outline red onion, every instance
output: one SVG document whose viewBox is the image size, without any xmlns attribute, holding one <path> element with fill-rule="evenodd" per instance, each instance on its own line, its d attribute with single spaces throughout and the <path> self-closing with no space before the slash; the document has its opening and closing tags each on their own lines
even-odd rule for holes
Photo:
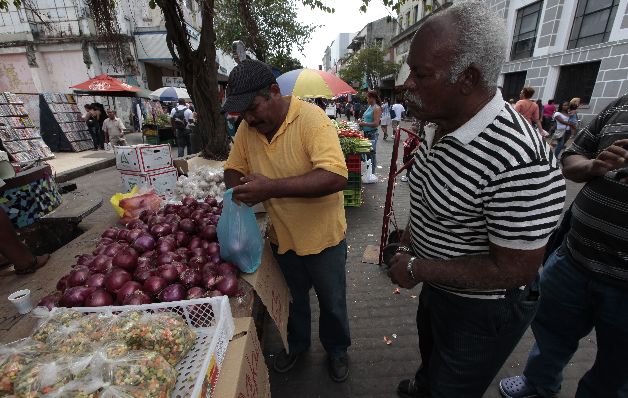
<svg viewBox="0 0 628 398">
<path fill-rule="evenodd" d="M 176 268 L 171 264 L 165 264 L 158 267 L 156 274 L 164 279 L 169 283 L 173 282 L 178 279 L 179 274 Z"/>
<path fill-rule="evenodd" d="M 183 218 L 179 223 L 179 229 L 185 232 L 192 233 L 196 231 L 196 225 L 195 221 L 189 218 Z"/>
<path fill-rule="evenodd" d="M 160 237 L 168 235 L 172 233 L 172 227 L 170 224 L 162 223 L 161 224 L 157 224 L 153 225 L 150 229 L 150 232 L 153 236 Z"/>
<path fill-rule="evenodd" d="M 195 210 L 191 213 L 190 218 L 193 220 L 197 222 L 198 222 L 202 219 L 205 218 L 205 212 L 202 210 Z"/>
<path fill-rule="evenodd" d="M 132 248 L 128 248 L 120 251 L 116 254 L 112 261 L 113 266 L 116 267 L 121 268 L 128 271 L 133 271 L 137 266 L 138 256 L 136 251 Z"/>
<path fill-rule="evenodd" d="M 89 276 L 89 272 L 84 270 L 73 270 L 69 275 L 68 282 L 69 286 L 80 286 L 84 285 L 87 280 Z"/>
<path fill-rule="evenodd" d="M 209 290 L 214 288 L 216 285 L 218 281 L 218 276 L 215 272 L 211 271 L 213 272 L 203 272 L 200 285 L 204 288 Z"/>
<path fill-rule="evenodd" d="M 59 302 L 59 304 L 65 307 L 77 307 L 82 306 L 84 302 L 87 297 L 93 290 L 93 288 L 86 287 L 82 286 L 75 286 L 67 289 L 63 294 Z"/>
<path fill-rule="evenodd" d="M 92 254 L 95 256 L 104 254 L 105 250 L 108 248 L 109 244 L 103 244 L 105 245 L 100 245 L 96 247 L 97 248 L 93 250 Z"/>
<path fill-rule="evenodd" d="M 177 245 L 175 240 L 170 238 L 166 239 L 164 239 L 158 243 L 157 248 L 157 252 L 162 253 L 170 253 L 176 250 L 177 249 Z"/>
<path fill-rule="evenodd" d="M 166 280 L 158 276 L 151 276 L 144 282 L 143 287 L 143 291 L 150 295 L 155 296 L 159 294 L 168 284 Z"/>
<path fill-rule="evenodd" d="M 187 263 L 188 260 L 193 256 L 191 252 L 186 248 L 188 247 L 181 247 L 175 250 L 176 255 L 177 254 L 181 257 L 181 261 Z"/>
<path fill-rule="evenodd" d="M 196 267 L 200 268 L 201 267 L 209 261 L 209 259 L 205 256 L 195 256 L 190 259 L 188 263 L 188 266 L 192 267 Z"/>
<path fill-rule="evenodd" d="M 217 265 L 216 265 L 212 263 L 207 263 L 201 267 L 201 271 L 203 275 L 207 274 L 208 273 L 218 274 L 217 269 Z"/>
<path fill-rule="evenodd" d="M 199 247 L 189 250 L 190 254 L 191 252 L 192 257 L 199 256 L 206 256 L 207 254 L 207 250 L 201 247 Z"/>
<path fill-rule="evenodd" d="M 165 215 L 166 214 L 174 214 L 178 213 L 178 212 L 181 207 L 180 205 L 171 204 L 167 204 L 164 208 Z"/>
<path fill-rule="evenodd" d="M 98 288 L 89 294 L 85 300 L 84 305 L 87 307 L 96 307 L 109 306 L 113 304 L 113 299 L 110 293 L 109 293 L 103 289 Z"/>
<path fill-rule="evenodd" d="M 152 269 L 146 268 L 140 268 L 138 267 L 135 271 L 133 275 L 133 279 L 139 282 L 143 283 L 150 277 L 154 275 L 154 271 Z"/>
<path fill-rule="evenodd" d="M 177 224 L 181 219 L 177 214 L 166 214 L 164 218 L 165 222 L 166 223 L 171 225 L 173 224 Z"/>
<path fill-rule="evenodd" d="M 145 233 L 144 230 L 140 229 L 133 229 L 128 231 L 130 232 L 127 234 L 126 241 L 131 244 L 134 243 L 137 238 Z"/>
<path fill-rule="evenodd" d="M 197 271 L 193 269 L 188 269 L 179 274 L 179 280 L 188 288 L 199 285 L 201 282 L 201 274 Z"/>
<path fill-rule="evenodd" d="M 143 229 L 141 228 L 145 225 L 143 221 L 136 219 L 137 220 L 133 220 L 129 221 L 126 225 L 126 228 L 130 230 L 137 229 Z"/>
<path fill-rule="evenodd" d="M 150 210 L 143 210 L 140 212 L 139 219 L 145 223 L 147 223 L 150 218 L 156 214 L 154 211 Z"/>
<path fill-rule="evenodd" d="M 233 264 L 225 262 L 223 262 L 217 265 L 217 272 L 221 275 L 225 276 L 230 274 L 236 276 L 237 276 L 238 269 Z"/>
<path fill-rule="evenodd" d="M 223 296 L 223 293 L 218 290 L 210 290 L 208 291 L 207 291 L 204 297 L 216 297 Z"/>
<path fill-rule="evenodd" d="M 105 246 L 115 242 L 116 241 L 110 238 L 102 238 L 99 242 L 97 246 L 105 245 Z"/>
<path fill-rule="evenodd" d="M 159 299 L 163 302 L 168 302 L 177 301 L 185 299 L 187 293 L 185 287 L 181 284 L 171 284 L 163 289 L 159 295 Z"/>
<path fill-rule="evenodd" d="M 210 219 L 211 224 L 216 225 L 217 225 L 220 217 L 219 216 L 214 214 L 209 217 Z"/>
<path fill-rule="evenodd" d="M 88 266 L 92 273 L 107 273 L 112 267 L 112 259 L 104 255 L 97 255 Z"/>
<path fill-rule="evenodd" d="M 233 274 L 222 275 L 222 276 L 215 287 L 224 294 L 228 296 L 235 296 L 238 290 L 238 281 L 237 277 Z"/>
<path fill-rule="evenodd" d="M 206 291 L 203 288 L 194 286 L 196 287 L 189 288 L 186 295 L 186 299 L 190 300 L 191 299 L 196 299 L 201 298 L 205 295 Z"/>
<path fill-rule="evenodd" d="M 202 239 L 196 236 L 194 236 L 190 239 L 190 243 L 188 244 L 188 248 L 191 250 L 201 247 L 202 247 Z"/>
<path fill-rule="evenodd" d="M 140 305 L 153 303 L 150 297 L 145 293 L 141 291 L 137 291 L 133 294 L 129 295 L 123 300 L 122 304 L 125 305 Z"/>
<path fill-rule="evenodd" d="M 178 231 L 174 234 L 177 245 L 180 247 L 186 247 L 189 242 L 189 237 L 187 233 L 183 231 Z"/>
<path fill-rule="evenodd" d="M 57 281 L 56 289 L 62 292 L 64 292 L 69 286 L 68 282 L 69 276 L 70 275 L 66 275 L 61 278 L 60 278 L 58 282 Z"/>
<path fill-rule="evenodd" d="M 175 262 L 170 263 L 176 270 L 177 271 L 177 275 L 180 274 L 188 268 L 187 266 L 177 261 L 173 261 Z"/>
<path fill-rule="evenodd" d="M 212 207 L 212 206 L 208 204 L 203 202 L 199 202 L 197 205 L 196 209 L 198 210 L 202 210 L 206 213 L 210 212 Z"/>
<path fill-rule="evenodd" d="M 166 221 L 165 220 L 164 216 L 160 215 L 153 215 L 148 221 L 149 228 L 155 225 L 162 224 Z"/>
<path fill-rule="evenodd" d="M 114 242 L 106 247 L 105 252 L 104 250 L 103 254 L 110 257 L 114 257 L 122 248 L 122 246 L 119 242 Z"/>
<path fill-rule="evenodd" d="M 158 265 L 168 264 L 173 262 L 174 261 L 179 261 L 181 260 L 181 256 L 173 252 L 170 252 L 166 253 L 161 253 L 157 256 L 156 261 Z"/>
<path fill-rule="evenodd" d="M 51 309 L 60 305 L 59 304 L 61 297 L 62 296 L 60 292 L 56 292 L 42 298 L 37 305 L 38 306 L 45 307 L 49 310 L 53 310 Z"/>
<path fill-rule="evenodd" d="M 207 250 L 208 255 L 212 256 L 215 255 L 219 255 L 220 252 L 220 248 L 218 243 L 216 242 L 211 242 L 208 247 Z"/>
<path fill-rule="evenodd" d="M 130 231 L 127 229 L 120 229 L 119 231 L 118 229 L 117 240 L 120 241 L 126 241 L 129 233 Z"/>
<path fill-rule="evenodd" d="M 105 279 L 106 275 L 102 273 L 96 273 L 91 275 L 90 275 L 85 284 L 85 286 L 89 287 L 93 287 L 100 288 L 105 286 Z"/>
<path fill-rule="evenodd" d="M 213 242 L 217 240 L 216 227 L 213 225 L 205 225 L 199 232 L 199 236 L 211 242 Z"/>
<path fill-rule="evenodd" d="M 94 256 L 85 254 L 80 255 L 76 256 L 77 260 L 76 264 L 79 265 L 84 265 L 89 267 L 89 265 L 92 261 L 94 258 Z"/>
<path fill-rule="evenodd" d="M 149 257 L 138 257 L 138 260 L 136 269 L 140 268 L 141 267 L 153 268 L 153 259 Z"/>
<path fill-rule="evenodd" d="M 197 203 L 196 199 L 192 197 L 188 196 L 189 197 L 184 197 L 182 200 L 182 205 L 185 207 L 189 207 L 193 208 L 196 207 Z"/>
<path fill-rule="evenodd" d="M 114 228 L 108 228 L 102 233 L 101 237 L 104 238 L 116 239 L 118 232 L 118 230 Z"/>
<path fill-rule="evenodd" d="M 155 246 L 155 239 L 151 235 L 145 234 L 141 235 L 134 241 L 132 246 L 139 252 L 142 253 L 153 250 Z"/>
<path fill-rule="evenodd" d="M 108 291 L 112 293 L 116 293 L 118 289 L 128 281 L 132 279 L 130 274 L 126 271 L 118 268 L 114 268 L 106 275 L 105 280 L 105 286 Z"/>
<path fill-rule="evenodd" d="M 117 299 L 119 302 L 123 302 L 126 297 L 131 294 L 133 294 L 138 291 L 142 291 L 142 284 L 138 282 L 134 281 L 128 281 L 123 285 L 118 290 L 116 294 L 117 295 Z"/>
<path fill-rule="evenodd" d="M 181 207 L 178 212 L 178 214 L 182 219 L 184 218 L 188 218 L 190 215 L 192 211 L 192 209 L 188 207 Z"/>
<path fill-rule="evenodd" d="M 214 255 L 210 257 L 210 261 L 214 264 L 219 264 L 223 261 L 222 260 L 219 255 Z"/>
<path fill-rule="evenodd" d="M 204 202 L 208 204 L 213 207 L 216 207 L 218 204 L 217 200 L 213 197 L 209 196 L 205 198 Z"/>
</svg>

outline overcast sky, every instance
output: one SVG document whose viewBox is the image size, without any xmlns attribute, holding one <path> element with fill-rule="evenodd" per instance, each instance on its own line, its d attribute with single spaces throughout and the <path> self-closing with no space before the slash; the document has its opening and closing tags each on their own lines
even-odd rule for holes
<svg viewBox="0 0 628 398">
<path fill-rule="evenodd" d="M 299 53 L 295 47 L 292 55 L 300 60 L 304 67 L 315 69 L 321 64 L 325 49 L 336 38 L 339 33 L 350 32 L 357 32 L 368 23 L 388 15 L 394 15 L 392 11 L 383 6 L 382 0 L 372 0 L 366 13 L 360 12 L 359 8 L 362 3 L 361 0 L 329 0 L 325 3 L 331 7 L 335 7 L 335 13 L 330 14 L 317 10 L 312 10 L 308 7 L 306 7 L 299 1 L 296 2 L 298 11 L 299 21 L 303 23 L 319 25 L 323 25 L 314 32 L 312 39 L 305 47 L 304 54 Z"/>
</svg>

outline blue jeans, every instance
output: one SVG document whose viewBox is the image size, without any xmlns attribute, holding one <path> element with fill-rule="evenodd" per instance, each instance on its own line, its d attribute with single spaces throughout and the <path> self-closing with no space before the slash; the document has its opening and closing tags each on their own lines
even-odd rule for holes
<svg viewBox="0 0 628 398">
<path fill-rule="evenodd" d="M 190 130 L 186 128 L 187 129 L 176 129 L 176 140 L 178 148 L 178 157 L 183 157 L 185 154 L 185 149 L 187 146 L 187 154 L 190 155 L 191 153 Z"/>
<path fill-rule="evenodd" d="M 289 308 L 288 331 L 288 337 L 289 349 L 291 353 L 301 353 L 309 348 L 311 341 L 311 326 L 310 289 L 314 287 L 319 303 L 320 310 L 319 329 L 319 337 L 322 344 L 329 355 L 333 357 L 344 356 L 351 343 L 346 300 L 346 271 L 347 245 L 345 239 L 337 245 L 328 248 L 317 254 L 312 255 L 300 256 L 293 251 L 289 251 L 283 254 L 277 254 L 277 246 L 271 245 L 275 257 L 283 273 L 292 296 L 292 301 Z"/>
<path fill-rule="evenodd" d="M 564 248 L 560 248 L 546 260 L 541 277 L 541 294 L 540 305 L 532 326 L 536 341 L 529 355 L 524 374 L 528 381 L 545 397 L 559 392 L 563 378 L 562 372 L 578 348 L 579 340 L 587 335 L 595 328 L 597 339 L 597 355 L 593 366 L 580 380 L 575 398 L 611 398 L 628 397 L 628 290 L 593 280 L 575 267 L 568 256 L 563 253 Z"/>
<path fill-rule="evenodd" d="M 370 159 L 371 161 L 373 174 L 377 173 L 376 172 L 376 150 L 377 142 L 379 134 L 379 130 L 377 130 L 377 131 L 369 133 L 368 132 L 369 136 L 367 137 L 372 144 L 372 148 L 371 152 L 367 153 L 365 156 L 366 160 Z M 366 138 L 367 133 L 364 133 L 364 134 Z"/>
<path fill-rule="evenodd" d="M 563 136 L 559 139 L 557 144 L 555 148 L 555 156 L 558 158 L 562 150 L 563 150 L 571 135 L 571 131 L 570 130 L 566 130 Z"/>
</svg>

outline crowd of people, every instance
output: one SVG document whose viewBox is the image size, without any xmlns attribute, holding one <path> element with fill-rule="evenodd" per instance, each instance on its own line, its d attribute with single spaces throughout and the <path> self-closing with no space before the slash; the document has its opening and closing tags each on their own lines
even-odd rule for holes
<svg viewBox="0 0 628 398">
<path fill-rule="evenodd" d="M 422 283 L 416 319 L 421 365 L 413 376 L 398 383 L 397 395 L 408 398 L 481 398 L 530 324 L 536 340 L 522 375 L 500 380 L 500 393 L 507 398 L 552 397 L 560 391 L 563 373 L 581 338 L 596 329 L 598 351 L 594 364 L 578 383 L 576 398 L 625 397 L 628 393 L 628 316 L 628 264 L 626 256 L 628 212 L 628 95 L 615 100 L 578 133 L 578 98 L 557 108 L 552 100 L 546 105 L 533 100 L 534 90 L 525 86 L 517 103 L 508 104 L 496 83 L 506 54 L 504 21 L 483 2 L 459 2 L 428 17 L 415 33 L 407 60 L 411 72 L 405 84 L 406 108 L 368 92 L 366 106 L 352 102 L 337 105 L 335 116 L 354 117 L 374 147 L 369 157 L 374 165 L 380 127 L 388 137 L 388 126 L 397 127 L 406 109 L 422 122 L 423 139 L 414 138 L 414 148 L 403 154 L 414 162 L 408 174 L 410 218 L 392 259 L 387 263 L 391 282 L 407 289 Z M 328 355 L 330 377 L 340 383 L 349 375 L 348 347 L 351 343 L 346 296 L 346 225 L 342 193 L 348 174 L 335 131 L 323 110 L 296 97 L 283 97 L 269 66 L 249 59 L 240 63 L 230 74 L 223 111 L 241 113 L 242 121 L 225 167 L 225 180 L 235 200 L 251 205 L 262 202 L 272 219 L 271 246 L 292 294 L 288 323 L 289 350 L 274 355 L 273 370 L 287 373 L 311 345 L 309 290 L 315 288 L 320 309 L 320 340 Z M 566 179 L 586 183 L 559 224 L 566 196 Z"/>
</svg>

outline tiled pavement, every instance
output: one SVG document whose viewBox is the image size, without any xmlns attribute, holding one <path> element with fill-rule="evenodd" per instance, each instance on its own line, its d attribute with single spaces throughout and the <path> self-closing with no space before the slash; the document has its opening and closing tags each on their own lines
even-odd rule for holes
<svg viewBox="0 0 628 398">
<path fill-rule="evenodd" d="M 348 302 L 352 339 L 352 345 L 349 350 L 351 370 L 348 381 L 341 384 L 333 383 L 328 376 L 326 366 L 326 355 L 318 339 L 318 309 L 315 294 L 311 293 L 313 313 L 312 345 L 309 351 L 289 373 L 280 375 L 271 370 L 271 389 L 274 398 L 347 397 L 367 397 L 380 398 L 397 397 L 395 392 L 398 381 L 413 375 L 419 363 L 418 344 L 415 319 L 420 286 L 408 291 L 402 289 L 401 294 L 393 294 L 394 287 L 378 266 L 361 262 L 366 245 L 378 245 L 382 220 L 392 140 L 382 141 L 381 136 L 378 145 L 378 164 L 383 167 L 377 170 L 381 182 L 364 187 L 364 202 L 361 208 L 347 208 L 346 213 L 348 224 L 347 240 L 349 247 L 347 267 Z M 582 340 L 580 348 L 566 369 L 561 398 L 574 397 L 577 381 L 592 364 L 596 353 L 595 336 L 591 335 Z M 534 338 L 529 329 L 501 370 L 484 397 L 495 398 L 500 396 L 496 386 L 500 378 L 521 373 Z M 394 207 L 399 224 L 408 223 L 408 189 L 405 183 L 399 181 L 396 185 Z M 265 351 L 267 355 L 279 349 L 280 344 L 276 336 L 269 332 L 265 336 Z M 568 183 L 568 203 L 572 200 L 580 188 L 578 184 Z M 393 340 L 391 346 L 384 343 L 384 335 Z"/>
</svg>

